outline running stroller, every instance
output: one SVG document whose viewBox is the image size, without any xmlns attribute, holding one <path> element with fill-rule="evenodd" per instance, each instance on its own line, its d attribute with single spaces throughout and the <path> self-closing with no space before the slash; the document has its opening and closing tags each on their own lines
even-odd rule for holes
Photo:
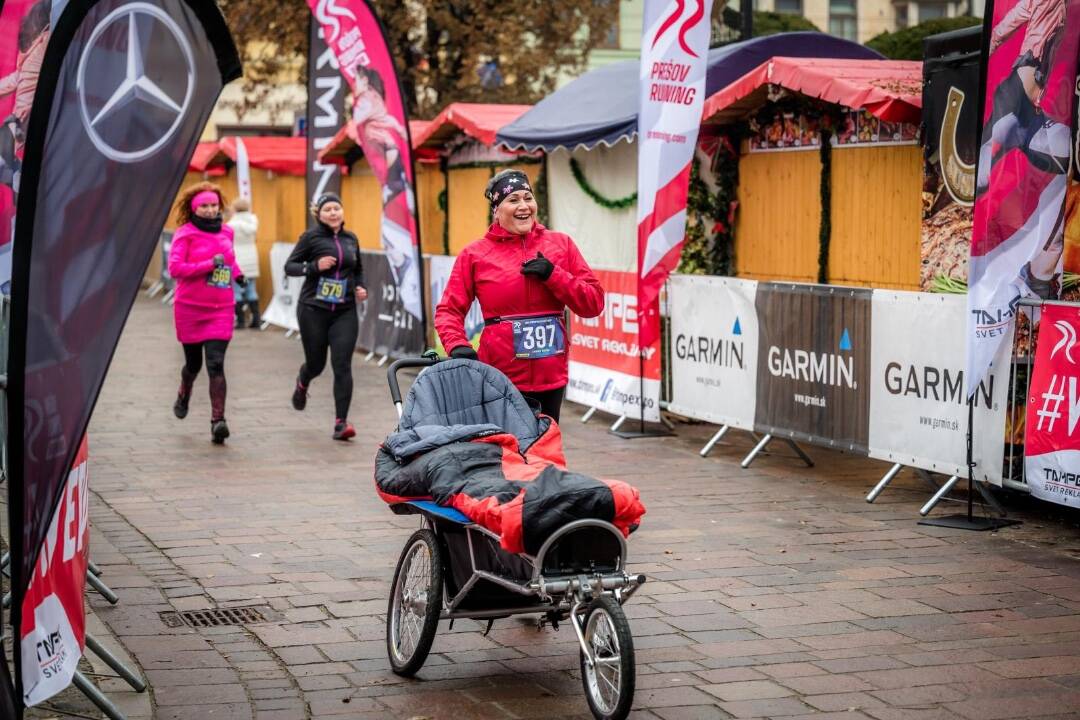
<svg viewBox="0 0 1080 720">
<path fill-rule="evenodd" d="M 393 672 L 408 677 L 420 670 L 430 652 L 440 619 L 473 619 L 489 621 L 521 614 L 540 614 L 539 626 L 569 621 L 579 642 L 582 683 L 593 716 L 605 720 L 626 718 L 632 704 L 635 685 L 633 638 L 622 605 L 646 579 L 626 572 L 626 535 L 636 527 L 644 510 L 633 487 L 616 481 L 600 481 L 566 471 L 557 424 L 533 410 L 503 374 L 479 362 L 426 358 L 395 361 L 388 370 L 389 388 L 400 419 L 398 430 L 381 446 L 376 461 L 376 486 L 396 514 L 420 514 L 423 524 L 407 541 L 397 564 L 389 602 L 385 636 Z M 397 379 L 399 369 L 423 366 L 403 405 Z"/>
</svg>

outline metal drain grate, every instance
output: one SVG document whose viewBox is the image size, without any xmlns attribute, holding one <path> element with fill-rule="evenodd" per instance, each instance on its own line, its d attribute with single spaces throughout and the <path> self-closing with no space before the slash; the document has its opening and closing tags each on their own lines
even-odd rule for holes
<svg viewBox="0 0 1080 720">
<path fill-rule="evenodd" d="M 164 612 L 160 614 L 163 621 L 168 627 L 175 628 L 185 625 L 196 628 L 235 626 L 258 623 L 267 622 L 268 608 L 260 606 L 221 608 L 180 612 Z"/>
</svg>

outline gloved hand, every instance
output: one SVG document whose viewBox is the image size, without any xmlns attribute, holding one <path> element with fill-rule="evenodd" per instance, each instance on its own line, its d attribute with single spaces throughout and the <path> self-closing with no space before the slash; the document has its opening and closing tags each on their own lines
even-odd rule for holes
<svg viewBox="0 0 1080 720">
<path fill-rule="evenodd" d="M 225 263 L 224 255 L 220 253 L 213 257 L 214 264 L 219 267 L 224 265 Z"/>
<path fill-rule="evenodd" d="M 553 263 L 538 252 L 536 258 L 527 261 L 522 265 L 521 274 L 534 276 L 543 281 L 547 281 L 550 277 L 555 267 Z"/>
<path fill-rule="evenodd" d="M 450 353 L 450 357 L 456 359 L 478 360 L 478 354 L 470 345 L 462 345 L 452 349 Z"/>
<path fill-rule="evenodd" d="M 247 280 L 245 276 L 241 275 L 236 278 L 237 284 L 242 288 L 247 288 Z"/>
</svg>

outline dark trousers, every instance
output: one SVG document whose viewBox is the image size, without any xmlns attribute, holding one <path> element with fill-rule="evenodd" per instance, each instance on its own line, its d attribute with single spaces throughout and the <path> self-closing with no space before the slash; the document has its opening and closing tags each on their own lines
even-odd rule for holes
<svg viewBox="0 0 1080 720">
<path fill-rule="evenodd" d="M 336 418 L 342 421 L 347 419 L 353 391 L 351 364 L 357 341 L 359 324 L 355 305 L 333 310 L 301 304 L 298 310 L 298 320 L 305 357 L 305 361 L 300 370 L 300 383 L 306 387 L 325 370 L 328 351 L 334 378 L 333 389 L 335 404 Z"/>
<path fill-rule="evenodd" d="M 527 400 L 531 399 L 539 403 L 542 413 L 551 417 L 557 422 L 559 422 L 561 406 L 565 392 L 565 386 L 545 391 L 525 391 L 521 393 Z"/>
<path fill-rule="evenodd" d="M 190 397 L 192 386 L 196 377 L 203 367 L 204 359 L 209 379 L 209 389 L 212 413 L 211 420 L 215 421 L 224 419 L 227 388 L 224 372 L 224 360 L 229 340 L 210 340 L 200 343 L 182 344 L 185 358 L 185 364 L 181 372 L 181 385 L 180 394 Z"/>
</svg>

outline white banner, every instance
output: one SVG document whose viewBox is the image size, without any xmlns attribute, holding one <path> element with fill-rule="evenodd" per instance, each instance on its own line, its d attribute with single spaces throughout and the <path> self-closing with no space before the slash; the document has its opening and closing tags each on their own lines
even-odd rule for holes
<svg viewBox="0 0 1080 720">
<path fill-rule="evenodd" d="M 640 415 L 641 380 L 638 376 L 570 360 L 569 365 L 569 383 L 566 390 L 566 400 L 593 407 L 617 416 L 626 416 L 631 420 L 638 420 Z M 660 417 L 658 401 L 660 388 L 660 381 L 647 378 L 644 383 L 645 407 L 644 418 L 646 422 L 659 422 Z"/>
<path fill-rule="evenodd" d="M 286 276 L 284 268 L 286 261 L 294 248 L 294 244 L 278 242 L 273 245 L 270 252 L 270 262 L 273 287 L 273 298 L 261 318 L 266 322 L 295 332 L 299 331 L 297 312 L 300 293 L 304 278 Z"/>
<path fill-rule="evenodd" d="M 250 174 L 250 164 L 245 144 L 241 138 L 237 136 L 236 141 L 236 164 L 238 197 L 246 199 L 250 202 L 252 198 L 252 192 Z"/>
<path fill-rule="evenodd" d="M 965 393 L 965 344 L 967 321 L 967 304 L 964 296 L 878 290 L 872 295 L 871 380 L 869 445 L 871 457 L 945 474 L 966 476 L 966 436 L 968 412 Z M 1012 348 L 1011 333 L 999 347 L 989 374 L 976 388 L 973 436 L 976 479 L 1001 486 L 1010 353 Z"/>
<path fill-rule="evenodd" d="M 434 319 L 436 307 L 441 300 L 450 276 L 456 257 L 443 255 L 429 255 L 428 279 L 429 287 L 429 317 Z M 478 301 L 474 299 L 473 303 L 465 319 L 465 334 L 470 340 L 474 340 L 482 331 L 484 327 L 484 320 L 481 308 Z M 436 335 L 436 339 L 441 349 L 441 344 Z"/>
<path fill-rule="evenodd" d="M 671 346 L 670 359 L 672 386 L 671 411 L 691 418 L 751 431 L 755 421 L 759 331 L 755 302 L 757 281 L 707 276 L 672 275 L 669 280 L 668 299 L 671 312 L 670 339 Z"/>
</svg>

